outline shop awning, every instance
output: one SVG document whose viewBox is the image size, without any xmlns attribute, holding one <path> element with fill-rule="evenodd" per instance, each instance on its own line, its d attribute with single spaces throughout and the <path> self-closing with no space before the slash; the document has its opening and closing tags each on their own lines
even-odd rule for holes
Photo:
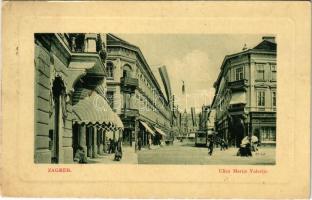
<svg viewBox="0 0 312 200">
<path fill-rule="evenodd" d="M 238 92 L 236 93 L 232 93 L 231 102 L 230 100 L 230 105 L 235 104 L 246 104 L 246 93 L 244 92 Z"/>
<path fill-rule="evenodd" d="M 156 127 L 155 126 L 156 131 L 160 134 L 164 136 L 166 136 L 166 134 L 160 129 Z"/>
<path fill-rule="evenodd" d="M 147 131 L 148 132 L 152 134 L 153 135 L 155 135 L 155 133 L 145 122 L 141 121 L 139 122 L 144 126 Z"/>
<path fill-rule="evenodd" d="M 105 99 L 101 96 L 95 92 L 92 92 L 90 96 L 88 96 L 81 100 L 75 105 L 73 107 L 73 112 L 75 116 L 74 121 L 79 124 L 83 123 L 88 124 L 97 124 L 103 127 L 104 128 L 108 127 L 111 129 L 123 129 L 123 123 L 115 112 L 113 112 L 111 108 Z"/>
</svg>

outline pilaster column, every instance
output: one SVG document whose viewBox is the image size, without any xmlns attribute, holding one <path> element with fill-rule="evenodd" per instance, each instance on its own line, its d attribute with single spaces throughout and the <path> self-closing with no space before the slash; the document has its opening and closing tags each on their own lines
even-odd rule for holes
<svg viewBox="0 0 312 200">
<path fill-rule="evenodd" d="M 93 132 L 92 137 L 93 135 L 92 140 L 92 158 L 96 158 L 97 156 L 97 128 L 94 126 L 92 126 L 92 131 L 93 129 L 92 134 Z"/>
<path fill-rule="evenodd" d="M 87 148 L 86 137 L 86 126 L 85 124 L 81 124 L 79 127 L 79 144 L 83 149 L 85 153 L 87 152 Z"/>
<path fill-rule="evenodd" d="M 86 131 L 87 143 L 87 155 L 88 157 L 92 157 L 92 127 L 87 127 Z"/>
<path fill-rule="evenodd" d="M 103 129 L 103 133 L 102 131 L 103 137 L 103 141 L 102 139 L 103 143 L 104 153 L 107 153 L 107 149 L 106 140 L 106 130 Z"/>
<path fill-rule="evenodd" d="M 135 146 L 134 144 L 135 148 L 135 150 L 134 148 L 135 152 L 136 152 L 138 148 L 138 143 L 137 145 L 138 141 L 138 136 L 139 128 L 139 124 L 138 120 L 135 119 L 134 124 L 134 138 Z"/>
<path fill-rule="evenodd" d="M 96 152 L 100 155 L 103 155 L 103 129 L 98 129 L 98 141 L 97 139 L 98 143 L 98 152 Z"/>
</svg>

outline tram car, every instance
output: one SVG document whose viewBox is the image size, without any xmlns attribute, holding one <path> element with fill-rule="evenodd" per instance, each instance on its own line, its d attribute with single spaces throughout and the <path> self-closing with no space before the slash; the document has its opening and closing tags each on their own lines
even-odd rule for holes
<svg viewBox="0 0 312 200">
<path fill-rule="evenodd" d="M 195 146 L 206 146 L 207 144 L 207 131 L 205 131 L 199 130 L 195 132 Z"/>
</svg>

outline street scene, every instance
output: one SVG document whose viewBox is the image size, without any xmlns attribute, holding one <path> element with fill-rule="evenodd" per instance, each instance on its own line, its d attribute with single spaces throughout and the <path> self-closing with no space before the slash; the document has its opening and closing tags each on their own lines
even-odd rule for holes
<svg viewBox="0 0 312 200">
<path fill-rule="evenodd" d="M 123 34 L 101 33 L 36 33 L 34 37 L 35 57 L 35 105 L 34 162 L 60 164 L 69 163 L 86 164 L 201 165 L 276 165 L 276 159 L 276 90 L 277 86 L 276 63 L 277 44 L 273 35 L 235 35 L 223 34 L 219 35 L 199 34 Z"/>
</svg>

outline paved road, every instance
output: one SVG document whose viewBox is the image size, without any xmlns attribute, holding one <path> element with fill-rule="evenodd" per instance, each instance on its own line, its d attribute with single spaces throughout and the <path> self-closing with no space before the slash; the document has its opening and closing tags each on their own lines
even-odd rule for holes
<svg viewBox="0 0 312 200">
<path fill-rule="evenodd" d="M 219 148 L 215 148 L 212 156 L 208 156 L 208 149 L 203 147 L 195 147 L 193 143 L 188 142 L 181 143 L 177 142 L 170 146 L 165 146 L 158 149 L 150 150 L 138 151 L 138 163 L 141 164 L 232 164 L 269 165 L 275 164 L 275 147 L 265 147 L 259 148 L 258 152 L 253 154 L 253 157 L 240 157 L 236 156 L 237 150 L 236 148 L 230 148 L 226 151 L 222 151 L 221 152 Z"/>
</svg>

